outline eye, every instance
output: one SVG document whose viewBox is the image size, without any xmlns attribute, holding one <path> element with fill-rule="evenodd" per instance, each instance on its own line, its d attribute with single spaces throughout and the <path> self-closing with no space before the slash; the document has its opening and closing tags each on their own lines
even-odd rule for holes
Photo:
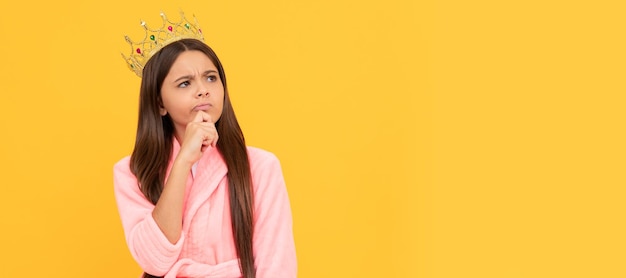
<svg viewBox="0 0 626 278">
<path fill-rule="evenodd" d="M 217 76 L 215 75 L 209 75 L 208 77 L 207 75 L 207 80 L 211 82 L 213 82 L 217 80 Z"/>
<path fill-rule="evenodd" d="M 189 84 L 189 81 L 185 81 L 181 83 L 177 86 L 180 88 L 184 88 L 188 86 L 189 86 L 190 82 Z"/>
</svg>

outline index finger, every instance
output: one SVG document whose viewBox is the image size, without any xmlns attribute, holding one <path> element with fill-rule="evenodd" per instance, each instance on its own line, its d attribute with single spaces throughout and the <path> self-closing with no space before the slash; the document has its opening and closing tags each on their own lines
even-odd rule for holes
<svg viewBox="0 0 626 278">
<path fill-rule="evenodd" d="M 211 122 L 212 124 L 212 120 L 211 116 L 207 113 L 203 111 L 198 111 L 193 121 L 194 122 Z"/>
</svg>

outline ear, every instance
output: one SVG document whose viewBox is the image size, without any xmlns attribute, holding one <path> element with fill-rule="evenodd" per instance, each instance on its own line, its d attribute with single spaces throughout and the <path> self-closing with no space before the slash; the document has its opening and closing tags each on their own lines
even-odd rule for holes
<svg viewBox="0 0 626 278">
<path fill-rule="evenodd" d="M 164 106 L 163 107 L 162 101 L 163 100 L 159 99 L 159 112 L 161 116 L 163 116 L 167 115 L 167 111 Z"/>
</svg>

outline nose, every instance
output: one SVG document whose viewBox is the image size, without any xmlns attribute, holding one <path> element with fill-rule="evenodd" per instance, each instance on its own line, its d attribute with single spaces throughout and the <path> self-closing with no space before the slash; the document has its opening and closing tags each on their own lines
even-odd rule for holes
<svg viewBox="0 0 626 278">
<path fill-rule="evenodd" d="M 209 92 L 208 88 L 205 86 L 200 86 L 198 89 L 198 91 L 197 96 L 200 97 L 208 97 L 210 93 Z"/>
</svg>

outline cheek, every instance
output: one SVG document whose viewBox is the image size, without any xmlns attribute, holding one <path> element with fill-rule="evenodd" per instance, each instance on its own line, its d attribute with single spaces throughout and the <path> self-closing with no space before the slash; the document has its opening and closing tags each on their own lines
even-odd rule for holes
<svg viewBox="0 0 626 278">
<path fill-rule="evenodd" d="M 173 101 L 171 95 L 166 91 L 161 91 L 161 93 L 159 97 L 159 104 L 162 106 L 167 108 L 167 107 L 171 106 L 171 105 Z"/>
<path fill-rule="evenodd" d="M 216 102 L 216 106 L 218 109 L 219 114 L 220 116 L 223 115 L 224 111 L 224 95 L 220 95 L 217 100 Z"/>
<path fill-rule="evenodd" d="M 165 98 L 164 97 L 160 103 L 162 109 L 168 110 L 168 111 L 173 109 L 173 107 L 172 103 L 169 99 Z"/>
<path fill-rule="evenodd" d="M 225 94 L 224 93 L 221 89 L 219 93 L 215 95 L 216 99 L 216 103 L 217 103 L 219 107 L 223 107 Z"/>
</svg>

